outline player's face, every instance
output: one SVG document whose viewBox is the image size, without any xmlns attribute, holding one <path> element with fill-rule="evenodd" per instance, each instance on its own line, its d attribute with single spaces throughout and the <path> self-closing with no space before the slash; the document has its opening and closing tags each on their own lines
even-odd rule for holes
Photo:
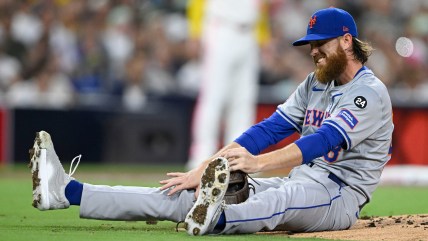
<svg viewBox="0 0 428 241">
<path fill-rule="evenodd" d="M 336 79 L 343 73 L 346 68 L 347 64 L 347 60 L 345 52 L 339 44 L 339 40 L 335 38 L 335 39 L 311 42 L 311 55 L 313 59 L 316 69 L 315 70 L 315 75 L 318 81 L 322 83 L 326 84 Z"/>
</svg>

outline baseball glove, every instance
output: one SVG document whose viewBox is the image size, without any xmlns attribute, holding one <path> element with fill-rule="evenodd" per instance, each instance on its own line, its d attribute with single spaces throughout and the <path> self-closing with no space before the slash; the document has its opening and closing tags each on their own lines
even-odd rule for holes
<svg viewBox="0 0 428 241">
<path fill-rule="evenodd" d="M 251 184 L 248 183 L 248 175 L 245 173 L 241 171 L 232 171 L 230 174 L 229 185 L 224 198 L 226 204 L 236 204 L 241 203 L 247 200 L 249 196 L 249 193 L 250 189 L 253 189 Z"/>
</svg>

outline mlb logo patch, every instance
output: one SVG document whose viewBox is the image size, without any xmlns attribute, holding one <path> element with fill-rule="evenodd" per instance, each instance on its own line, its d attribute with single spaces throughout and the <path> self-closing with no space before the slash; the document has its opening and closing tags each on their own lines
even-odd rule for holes
<svg viewBox="0 0 428 241">
<path fill-rule="evenodd" d="M 337 116 L 338 117 L 345 121 L 346 124 L 352 129 L 354 129 L 356 125 L 357 125 L 359 121 L 357 119 L 349 110 L 344 109 L 342 110 L 341 110 Z"/>
</svg>

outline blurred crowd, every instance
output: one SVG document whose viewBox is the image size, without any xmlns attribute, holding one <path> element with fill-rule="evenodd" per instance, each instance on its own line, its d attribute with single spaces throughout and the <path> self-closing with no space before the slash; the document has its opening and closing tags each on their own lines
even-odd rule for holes
<svg viewBox="0 0 428 241">
<path fill-rule="evenodd" d="M 0 0 L 0 103 L 9 107 L 24 106 L 58 108 L 66 108 L 78 105 L 105 105 L 116 99 L 129 110 L 141 110 L 150 99 L 176 95 L 194 98 L 198 95 L 201 72 L 199 61 L 201 49 L 197 41 L 189 38 L 186 14 L 187 0 Z M 428 103 L 428 62 L 428 0 L 351 0 L 347 1 L 307 0 L 269 0 L 270 41 L 261 47 L 260 100 L 278 103 L 283 102 L 314 67 L 307 47 L 292 47 L 291 43 L 305 34 L 307 24 L 310 16 L 317 9 L 333 6 L 345 9 L 355 17 L 359 29 L 360 39 L 370 42 L 376 48 L 367 64 L 387 85 L 394 100 L 399 102 Z"/>
</svg>

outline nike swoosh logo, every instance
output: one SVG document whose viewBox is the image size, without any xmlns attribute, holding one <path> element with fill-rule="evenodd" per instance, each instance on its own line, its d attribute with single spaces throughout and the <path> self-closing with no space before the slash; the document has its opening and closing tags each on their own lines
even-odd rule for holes
<svg viewBox="0 0 428 241">
<path fill-rule="evenodd" d="M 320 89 L 315 86 L 312 88 L 312 91 L 325 91 L 325 89 Z"/>
</svg>

